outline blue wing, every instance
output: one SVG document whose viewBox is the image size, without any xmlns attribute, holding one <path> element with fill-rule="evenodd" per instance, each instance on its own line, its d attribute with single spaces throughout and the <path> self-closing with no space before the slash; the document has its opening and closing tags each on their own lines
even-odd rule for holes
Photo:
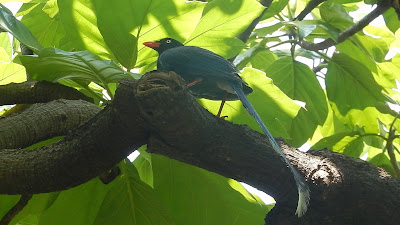
<svg viewBox="0 0 400 225">
<path fill-rule="evenodd" d="M 173 71 L 183 77 L 186 81 L 195 80 L 199 78 L 203 78 L 218 81 L 232 81 L 244 84 L 247 84 L 240 78 L 238 69 L 224 58 L 208 50 L 193 46 L 183 46 L 170 49 L 162 53 L 159 57 L 157 65 L 158 70 Z"/>
</svg>

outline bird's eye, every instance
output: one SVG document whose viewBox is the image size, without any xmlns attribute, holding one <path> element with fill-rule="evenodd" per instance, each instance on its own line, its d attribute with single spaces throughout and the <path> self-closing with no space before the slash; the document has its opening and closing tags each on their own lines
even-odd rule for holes
<svg viewBox="0 0 400 225">
<path fill-rule="evenodd" d="M 168 44 L 171 43 L 171 40 L 166 40 L 167 45 Z"/>
</svg>

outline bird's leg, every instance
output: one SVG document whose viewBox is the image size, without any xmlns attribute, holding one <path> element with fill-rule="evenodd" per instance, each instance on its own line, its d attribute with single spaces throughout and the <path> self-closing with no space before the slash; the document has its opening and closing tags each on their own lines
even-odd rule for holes
<svg viewBox="0 0 400 225">
<path fill-rule="evenodd" d="M 217 114 L 216 116 L 220 118 L 221 118 L 221 115 L 222 110 L 226 100 L 225 99 L 223 100 L 222 101 Z M 223 116 L 222 118 L 224 118 L 228 116 Z"/>
<path fill-rule="evenodd" d="M 193 86 L 203 81 L 205 79 L 201 78 L 198 78 L 200 79 L 197 79 L 187 84 L 186 86 L 189 87 Z"/>
<path fill-rule="evenodd" d="M 224 97 L 223 98 L 217 114 L 216 116 L 223 119 L 227 118 L 229 116 L 221 116 L 221 113 L 224 105 L 226 101 L 227 94 L 226 90 L 224 93 Z"/>
</svg>

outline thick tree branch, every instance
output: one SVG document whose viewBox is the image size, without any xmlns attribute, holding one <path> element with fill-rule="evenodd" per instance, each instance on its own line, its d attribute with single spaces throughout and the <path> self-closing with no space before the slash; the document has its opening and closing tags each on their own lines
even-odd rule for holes
<svg viewBox="0 0 400 225">
<path fill-rule="evenodd" d="M 149 151 L 182 161 L 252 185 L 272 195 L 278 202 L 266 219 L 266 224 L 397 224 L 400 218 L 396 208 L 400 199 L 400 181 L 392 177 L 382 170 L 363 161 L 327 151 L 315 151 L 309 154 L 300 152 L 278 141 L 290 161 L 306 177 L 311 189 L 311 200 L 308 212 L 300 219 L 293 214 L 297 203 L 297 192 L 292 175 L 280 157 L 275 154 L 267 138 L 263 135 L 243 125 L 236 125 L 216 117 L 200 106 L 187 91 L 183 81 L 174 73 L 152 73 L 145 75 L 140 81 L 122 81 L 118 89 L 114 101 L 87 123 L 73 131 L 62 140 L 50 146 L 28 151 L 14 150 L 0 150 L 0 193 L 9 194 L 39 193 L 66 189 L 90 180 L 113 166 L 142 144 L 148 144 Z"/>
<path fill-rule="evenodd" d="M 355 34 L 360 31 L 375 19 L 386 11 L 391 7 L 391 2 L 390 0 L 386 0 L 379 4 L 378 4 L 376 8 L 358 22 L 344 31 L 339 34 L 337 41 L 334 40 L 330 38 L 323 41 L 319 43 L 313 43 L 302 40 L 298 43 L 302 48 L 309 50 L 315 51 L 325 49 L 330 47 L 336 44 L 338 44 L 344 41 Z"/>
<path fill-rule="evenodd" d="M 20 113 L 5 117 L 0 120 L 0 149 L 11 148 L 23 148 L 38 142 L 52 137 L 65 135 L 67 133 L 72 129 L 79 126 L 87 121 L 100 111 L 100 108 L 88 102 L 81 100 L 57 100 L 47 103 L 40 103 L 32 105 L 27 109 Z"/>
<path fill-rule="evenodd" d="M 94 101 L 92 99 L 84 95 L 80 92 L 72 88 L 62 85 L 56 83 L 52 83 L 44 81 L 39 82 L 35 81 L 28 81 L 21 83 L 12 83 L 5 85 L 0 85 L 0 105 L 23 104 L 43 103 L 58 99 L 67 99 L 76 100 L 80 99 L 92 102 Z"/>
</svg>

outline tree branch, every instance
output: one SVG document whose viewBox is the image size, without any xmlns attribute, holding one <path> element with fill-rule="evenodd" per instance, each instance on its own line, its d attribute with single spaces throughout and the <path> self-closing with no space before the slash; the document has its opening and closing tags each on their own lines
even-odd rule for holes
<svg viewBox="0 0 400 225">
<path fill-rule="evenodd" d="M 344 31 L 339 34 L 337 41 L 334 40 L 330 38 L 323 41 L 319 43 L 313 43 L 302 40 L 298 43 L 302 48 L 309 50 L 315 51 L 325 49 L 330 47 L 336 44 L 338 44 L 344 41 L 355 34 L 360 31 L 375 19 L 389 9 L 391 6 L 390 0 L 386 0 L 379 4 L 378 4 L 376 8 L 358 22 Z"/>
<path fill-rule="evenodd" d="M 0 105 L 23 104 L 28 104 L 48 102 L 57 99 L 67 99 L 76 100 L 80 99 L 85 100 L 89 102 L 93 102 L 93 100 L 75 89 L 62 85 L 56 83 L 52 83 L 44 81 L 39 82 L 35 81 L 28 81 L 21 83 L 12 83 L 5 85 L 0 85 Z"/>
<path fill-rule="evenodd" d="M 300 21 L 302 21 L 305 17 L 307 15 L 315 8 L 320 4 L 325 1 L 327 0 L 311 0 L 306 6 L 303 10 L 297 17 L 296 19 Z"/>
<path fill-rule="evenodd" d="M 52 137 L 65 135 L 67 133 L 72 129 L 79 126 L 87 121 L 100 111 L 100 108 L 88 102 L 81 100 L 57 100 L 47 103 L 41 103 L 35 104 L 26 109 L 22 112 L 8 117 L 3 117 L 0 121 L 0 149 L 11 148 L 23 148 Z"/>
<path fill-rule="evenodd" d="M 17 214 L 27 205 L 29 201 L 32 197 L 32 195 L 28 195 L 23 195 L 21 196 L 19 201 L 6 213 L 0 221 L 0 225 L 8 225 Z"/>
<path fill-rule="evenodd" d="M 328 151 L 315 151 L 307 154 L 298 151 L 279 140 L 280 145 L 290 161 L 306 177 L 311 190 L 311 200 L 308 212 L 304 217 L 298 218 L 294 215 L 297 202 L 297 191 L 292 175 L 281 158 L 275 153 L 266 137 L 244 125 L 236 125 L 216 117 L 199 105 L 186 89 L 183 80 L 173 73 L 156 72 L 147 74 L 138 81 L 122 81 L 118 88 L 113 102 L 88 122 L 68 134 L 64 139 L 50 146 L 28 151 L 14 150 L 0 150 L 0 194 L 40 193 L 67 189 L 92 179 L 112 167 L 139 146 L 147 143 L 149 151 L 167 156 L 249 184 L 272 195 L 278 202 L 267 216 L 266 224 L 363 224 L 367 225 L 386 224 L 397 224 L 400 218 L 397 208 L 400 196 L 394 193 L 400 193 L 400 181 L 389 175 L 383 170 L 361 160 Z"/>
</svg>

